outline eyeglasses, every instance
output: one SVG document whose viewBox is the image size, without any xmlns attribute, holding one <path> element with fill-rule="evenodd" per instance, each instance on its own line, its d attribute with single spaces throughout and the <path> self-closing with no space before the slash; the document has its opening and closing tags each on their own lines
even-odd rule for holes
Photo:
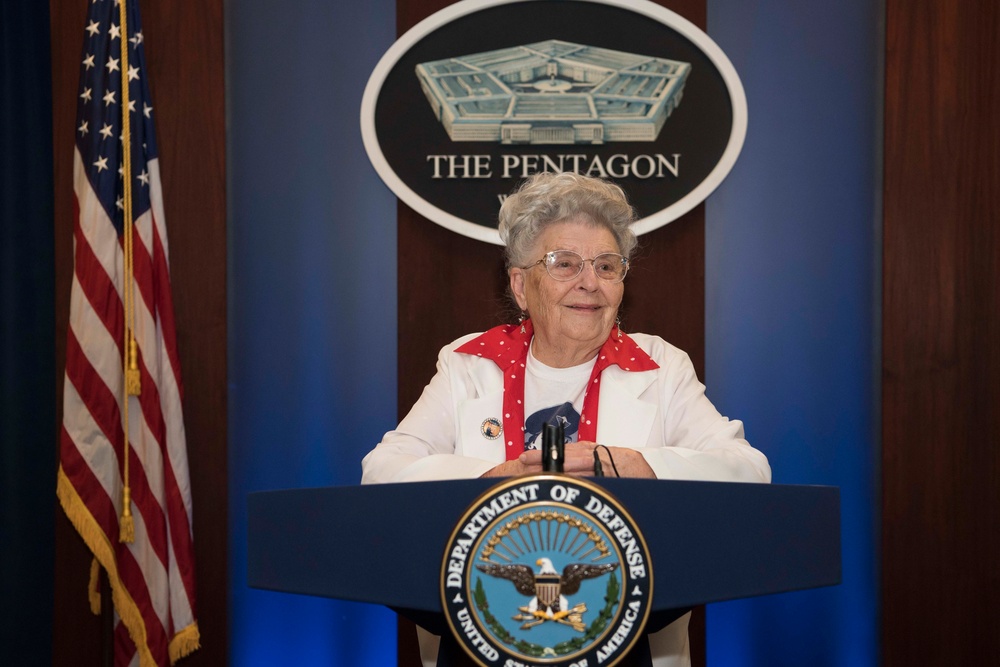
<svg viewBox="0 0 1000 667">
<path fill-rule="evenodd" d="M 622 282 L 628 270 L 628 258 L 616 253 L 602 253 L 591 259 L 586 259 L 576 252 L 567 250 L 556 250 L 546 253 L 544 257 L 533 264 L 522 268 L 529 269 L 540 264 L 544 266 L 549 276 L 558 281 L 566 281 L 573 280 L 582 273 L 585 263 L 590 262 L 593 266 L 595 273 L 600 279 L 613 283 Z"/>
</svg>

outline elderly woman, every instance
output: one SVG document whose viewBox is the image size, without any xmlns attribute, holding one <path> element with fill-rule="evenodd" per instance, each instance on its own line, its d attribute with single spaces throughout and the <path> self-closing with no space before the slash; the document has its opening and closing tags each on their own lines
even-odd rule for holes
<svg viewBox="0 0 1000 667">
<path fill-rule="evenodd" d="M 638 242 L 630 227 L 635 215 L 622 190 L 608 182 L 571 173 L 536 175 L 505 200 L 500 212 L 500 235 L 504 241 L 511 294 L 522 314 L 520 322 L 461 338 L 440 351 L 437 372 L 412 410 L 363 461 L 363 483 L 435 480 L 542 472 L 539 433 L 544 422 L 562 420 L 567 436 L 564 471 L 573 474 L 593 474 L 595 446 L 608 474 L 613 474 L 612 461 L 620 476 L 672 479 L 769 482 L 770 471 L 765 457 L 743 440 L 742 424 L 722 417 L 706 397 L 686 354 L 656 336 L 624 333 L 617 322 L 630 257 Z"/>
<path fill-rule="evenodd" d="M 593 475 L 595 447 L 607 474 L 662 479 L 769 482 L 770 470 L 765 456 L 744 441 L 742 423 L 723 418 L 707 398 L 687 355 L 657 336 L 623 332 L 617 320 L 631 255 L 638 242 L 631 228 L 635 213 L 620 188 L 605 181 L 569 173 L 540 173 L 505 200 L 500 212 L 500 234 L 505 243 L 510 291 L 522 315 L 519 322 L 461 338 L 440 351 L 436 373 L 408 415 L 363 461 L 363 483 L 418 481 L 476 477 L 496 477 L 542 472 L 541 425 L 561 420 L 566 436 L 564 471 L 569 474 Z M 657 665 L 687 665 L 687 615 L 650 639 Z"/>
</svg>

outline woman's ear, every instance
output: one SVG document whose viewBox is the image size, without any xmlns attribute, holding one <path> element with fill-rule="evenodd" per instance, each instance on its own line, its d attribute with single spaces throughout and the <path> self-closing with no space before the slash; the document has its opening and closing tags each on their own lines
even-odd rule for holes
<svg viewBox="0 0 1000 667">
<path fill-rule="evenodd" d="M 517 267 L 509 269 L 510 288 L 519 308 L 523 311 L 527 311 L 527 301 L 525 291 L 525 270 Z"/>
</svg>

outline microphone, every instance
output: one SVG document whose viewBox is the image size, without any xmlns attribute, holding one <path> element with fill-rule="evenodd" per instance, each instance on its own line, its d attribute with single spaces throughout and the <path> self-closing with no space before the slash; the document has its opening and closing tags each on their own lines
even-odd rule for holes
<svg viewBox="0 0 1000 667">
<path fill-rule="evenodd" d="M 562 419 L 556 418 L 556 424 L 546 423 L 543 427 L 542 452 L 543 472 L 564 473 L 565 434 L 564 425 Z"/>
<path fill-rule="evenodd" d="M 604 476 L 602 463 L 600 459 L 597 446 L 593 451 L 594 464 L 593 469 L 595 477 L 602 477 Z"/>
</svg>

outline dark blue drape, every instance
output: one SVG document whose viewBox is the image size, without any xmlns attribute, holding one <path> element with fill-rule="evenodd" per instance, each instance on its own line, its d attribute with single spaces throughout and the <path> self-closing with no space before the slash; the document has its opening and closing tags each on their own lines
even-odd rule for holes
<svg viewBox="0 0 1000 667">
<path fill-rule="evenodd" d="M 53 520 L 55 505 L 55 409 L 52 115 L 48 2 L 8 2 L 0 3 L 0 545 L 0 645 L 5 665 L 49 664 L 51 660 L 54 547 Z"/>
</svg>

